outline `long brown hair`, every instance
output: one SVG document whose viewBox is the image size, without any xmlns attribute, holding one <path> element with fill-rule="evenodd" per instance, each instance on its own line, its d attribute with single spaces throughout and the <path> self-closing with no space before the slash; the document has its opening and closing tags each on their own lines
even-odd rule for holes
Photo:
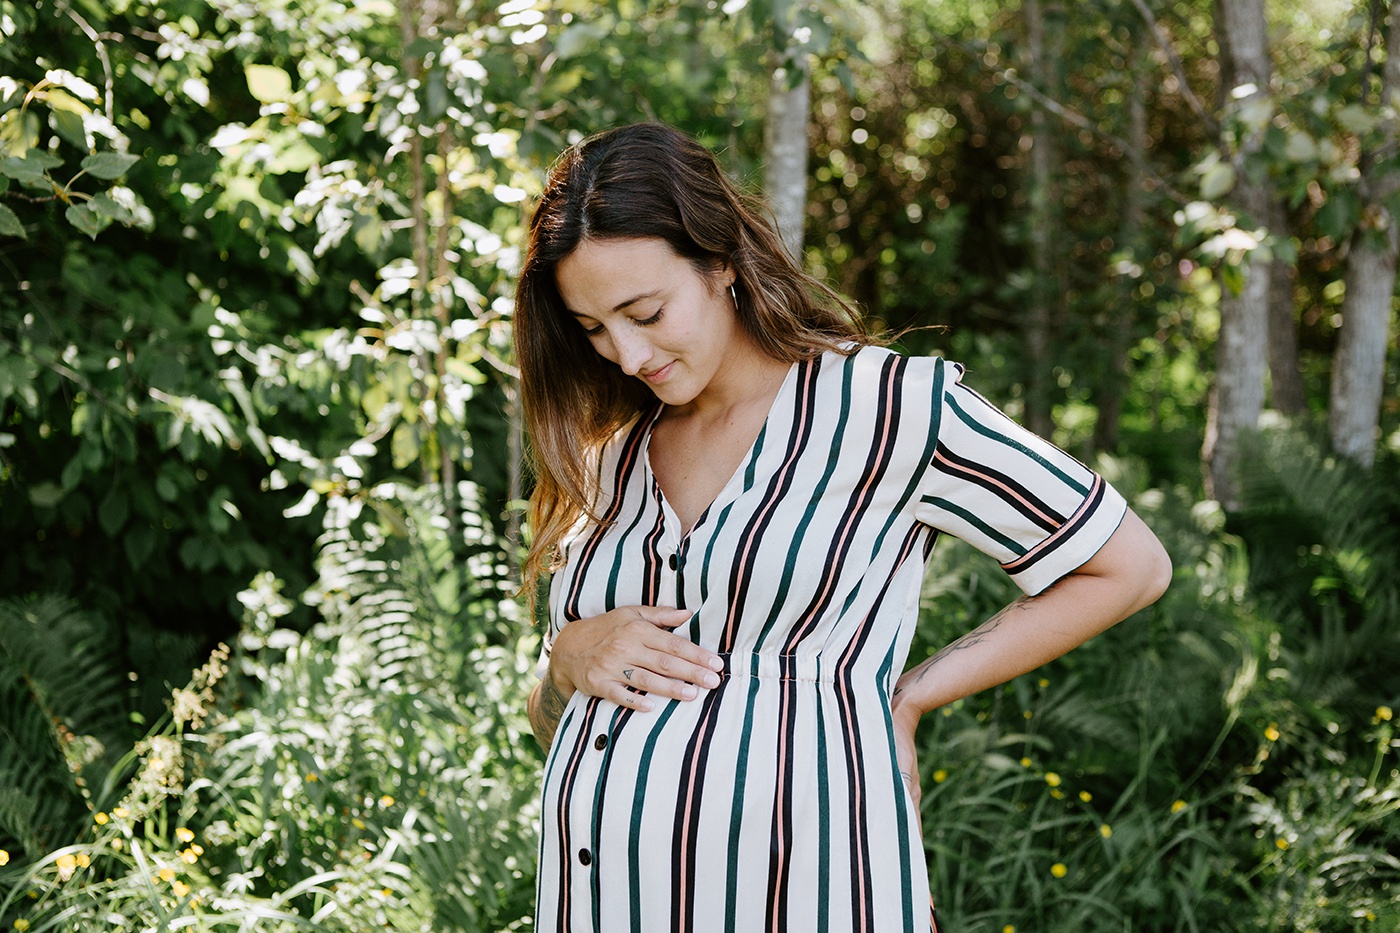
<svg viewBox="0 0 1400 933">
<path fill-rule="evenodd" d="M 872 340 L 856 310 L 836 293 L 804 272 L 785 249 L 758 200 L 739 191 L 720 168 L 711 152 L 676 128 L 644 122 L 596 134 L 565 151 L 552 168 L 530 224 L 528 250 L 516 293 L 514 337 L 535 486 L 528 511 L 533 535 L 524 566 L 523 590 L 532 603 L 539 576 L 555 568 L 559 541 L 585 516 L 596 522 L 597 454 L 616 431 L 655 399 L 645 385 L 599 355 L 564 306 L 555 281 L 556 267 L 585 240 L 659 238 L 706 276 L 716 276 L 727 262 L 736 273 L 735 290 L 738 322 L 760 350 L 778 361 L 796 362 L 829 350 L 848 353 Z"/>
</svg>

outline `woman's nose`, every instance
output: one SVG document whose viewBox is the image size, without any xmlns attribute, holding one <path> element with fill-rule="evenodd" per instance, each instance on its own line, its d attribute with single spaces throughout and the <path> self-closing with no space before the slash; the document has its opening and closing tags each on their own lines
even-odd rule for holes
<svg viewBox="0 0 1400 933">
<path fill-rule="evenodd" d="M 616 356 L 616 362 L 626 375 L 633 376 L 638 375 L 652 355 L 650 343 L 639 335 L 622 333 L 611 336 Z"/>
</svg>

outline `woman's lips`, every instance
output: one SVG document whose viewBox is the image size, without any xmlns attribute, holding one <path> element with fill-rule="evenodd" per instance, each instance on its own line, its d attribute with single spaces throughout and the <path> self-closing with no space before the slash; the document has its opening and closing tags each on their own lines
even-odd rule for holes
<svg viewBox="0 0 1400 933">
<path fill-rule="evenodd" d="M 648 372 L 642 372 L 642 377 L 649 383 L 655 384 L 664 381 L 670 373 L 674 365 L 675 360 L 658 369 Z"/>
</svg>

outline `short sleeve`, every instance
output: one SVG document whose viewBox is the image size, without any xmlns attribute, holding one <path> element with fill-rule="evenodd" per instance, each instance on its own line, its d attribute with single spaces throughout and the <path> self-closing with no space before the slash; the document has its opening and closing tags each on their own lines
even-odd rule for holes
<svg viewBox="0 0 1400 933">
<path fill-rule="evenodd" d="M 962 539 L 996 559 L 1027 595 L 1035 595 L 1091 558 L 1116 530 L 1126 511 L 1126 501 L 1102 477 L 1054 445 L 1018 425 L 980 395 L 960 382 L 964 368 L 954 362 L 943 366 L 942 403 L 937 417 L 935 454 L 925 474 L 915 515 L 918 520 Z"/>
</svg>

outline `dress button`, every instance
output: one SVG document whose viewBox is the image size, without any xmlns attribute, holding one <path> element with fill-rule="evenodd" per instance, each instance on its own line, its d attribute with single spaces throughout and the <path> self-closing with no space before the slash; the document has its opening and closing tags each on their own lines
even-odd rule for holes
<svg viewBox="0 0 1400 933">
<path fill-rule="evenodd" d="M 668 563 L 671 570 L 677 570 L 679 565 L 679 560 L 677 554 L 674 553 L 669 556 Z"/>
<path fill-rule="evenodd" d="M 581 848 L 578 853 L 579 861 L 586 866 L 592 863 L 592 856 L 590 852 L 587 848 Z"/>
<path fill-rule="evenodd" d="M 602 750 L 607 746 L 607 736 L 601 734 L 596 737 L 594 744 L 595 749 Z"/>
</svg>

